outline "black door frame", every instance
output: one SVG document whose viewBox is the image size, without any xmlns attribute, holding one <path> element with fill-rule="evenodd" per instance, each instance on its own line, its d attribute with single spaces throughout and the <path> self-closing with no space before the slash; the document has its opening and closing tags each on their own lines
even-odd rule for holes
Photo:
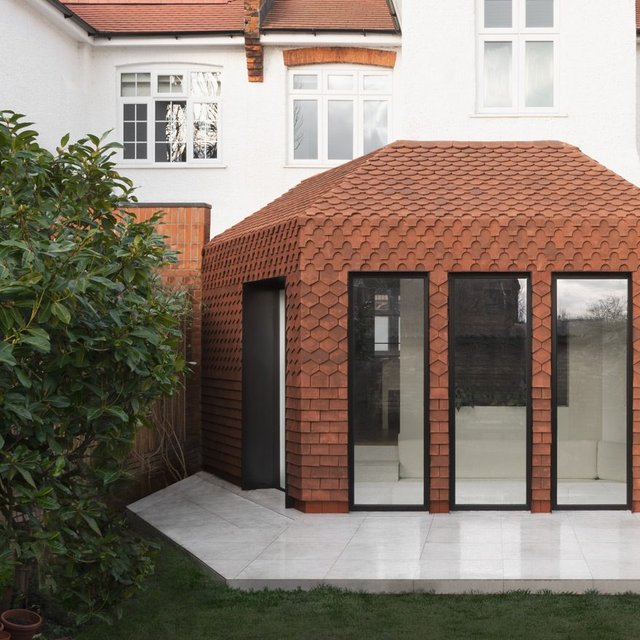
<svg viewBox="0 0 640 640">
<path fill-rule="evenodd" d="M 449 496 L 450 509 L 458 511 L 496 511 L 525 511 L 531 509 L 532 473 L 532 355 L 532 297 L 531 274 L 524 272 L 455 272 L 449 274 L 448 325 L 449 343 L 449 433 L 450 437 Z M 455 354 L 453 310 L 455 302 L 455 281 L 461 279 L 506 279 L 504 278 L 527 279 L 527 299 L 526 366 L 525 376 L 528 390 L 526 416 L 526 503 L 519 505 L 487 504 L 467 504 L 461 505 L 456 503 L 455 480 L 456 463 L 455 448 L 456 441 L 455 430 Z"/>
<path fill-rule="evenodd" d="M 285 371 L 280 372 L 280 341 L 279 292 L 285 290 L 285 308 L 286 306 L 286 279 L 281 277 L 243 283 L 242 303 L 243 307 L 242 314 L 242 428 L 241 471 L 242 489 L 267 488 L 273 488 L 280 489 L 280 396 L 279 392 L 280 376 L 284 375 L 286 380 L 286 356 L 285 360 Z M 275 329 L 272 346 L 269 350 L 273 368 L 272 376 L 276 389 L 270 410 L 272 427 L 272 454 L 270 458 L 272 481 L 256 483 L 247 480 L 247 469 L 251 466 L 249 462 L 249 440 L 251 427 L 248 407 L 252 400 L 248 396 L 248 390 L 255 380 L 249 378 L 250 372 L 252 368 L 249 362 L 251 346 L 249 334 L 247 330 L 247 295 L 252 291 L 261 291 L 273 294 L 274 301 L 269 312 L 271 316 L 270 321 Z M 285 472 L 285 500 L 289 503 L 287 478 Z M 286 341 L 286 312 L 284 332 Z M 286 469 L 286 445 L 285 447 L 285 471 Z"/>
<path fill-rule="evenodd" d="M 349 510 L 355 511 L 429 511 L 430 468 L 429 445 L 430 441 L 429 420 L 430 359 L 429 322 L 429 272 L 387 271 L 349 272 L 348 277 L 348 442 Z M 417 505 L 355 504 L 355 470 L 354 449 L 355 445 L 354 428 L 353 385 L 355 377 L 354 368 L 355 364 L 352 356 L 355 352 L 354 311 L 354 282 L 355 278 L 372 279 L 385 277 L 422 279 L 424 288 L 424 302 L 423 306 L 424 332 L 423 365 L 424 369 L 423 394 L 423 441 L 424 445 L 423 460 L 424 467 L 423 498 L 423 504 Z"/>
<path fill-rule="evenodd" d="M 552 300 L 552 396 L 551 409 L 552 431 L 551 466 L 551 502 L 553 510 L 630 510 L 632 505 L 633 485 L 633 334 L 632 274 L 628 272 L 567 272 L 556 272 L 552 276 L 551 296 Z M 627 403 L 626 409 L 627 429 L 627 503 L 623 505 L 609 504 L 577 504 L 573 505 L 559 504 L 557 500 L 558 468 L 558 422 L 557 415 L 558 411 L 557 346 L 557 282 L 561 279 L 570 279 L 599 280 L 614 279 L 627 280 Z"/>
</svg>

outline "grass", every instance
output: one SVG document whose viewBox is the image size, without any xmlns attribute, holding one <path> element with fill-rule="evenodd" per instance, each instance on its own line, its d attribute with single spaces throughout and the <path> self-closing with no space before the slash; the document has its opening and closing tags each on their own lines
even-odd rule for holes
<svg viewBox="0 0 640 640">
<path fill-rule="evenodd" d="M 377 595 L 347 593 L 332 589 L 319 589 L 309 592 L 262 592 L 244 593 L 231 590 L 212 579 L 190 560 L 171 546 L 164 544 L 158 558 L 156 574 L 150 581 L 147 589 L 126 605 L 123 619 L 110 626 L 101 624 L 89 627 L 76 634 L 74 640 L 154 640 L 161 638 L 176 640 L 266 640 L 307 639 L 314 640 L 381 639 L 398 640 L 418 638 L 431 640 L 460 639 L 564 639 L 595 640 L 640 638 L 640 595 L 605 596 L 596 594 L 578 595 L 530 594 L 523 592 L 486 596 L 479 595 L 441 596 L 427 594 Z"/>
</svg>

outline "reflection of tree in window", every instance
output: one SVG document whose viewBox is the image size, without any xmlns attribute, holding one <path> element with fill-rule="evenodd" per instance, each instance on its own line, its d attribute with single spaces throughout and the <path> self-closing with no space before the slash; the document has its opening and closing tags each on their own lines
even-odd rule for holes
<svg viewBox="0 0 640 640">
<path fill-rule="evenodd" d="M 156 161 L 165 162 L 186 162 L 186 116 L 185 111 L 186 101 L 157 101 L 156 106 Z"/>
<path fill-rule="evenodd" d="M 578 340 L 583 340 L 593 344 L 602 344 L 604 349 L 610 351 L 619 349 L 619 341 L 615 337 L 615 329 L 626 321 L 627 315 L 627 305 L 625 300 L 619 296 L 613 295 L 606 295 L 588 305 L 587 310 L 569 317 L 568 311 L 562 309 L 558 312 L 557 323 L 556 354 L 556 401 L 559 406 L 569 406 L 569 349 L 571 339 Z"/>
<path fill-rule="evenodd" d="M 193 154 L 195 159 L 212 159 L 217 158 L 218 138 L 217 120 L 218 112 L 218 104 L 195 103 L 194 108 Z"/>
</svg>

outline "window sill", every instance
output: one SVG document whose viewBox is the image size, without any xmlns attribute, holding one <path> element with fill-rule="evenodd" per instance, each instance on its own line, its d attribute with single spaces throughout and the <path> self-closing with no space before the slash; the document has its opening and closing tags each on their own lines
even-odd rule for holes
<svg viewBox="0 0 640 640">
<path fill-rule="evenodd" d="M 564 113 L 550 112 L 548 113 L 477 113 L 469 114 L 471 118 L 489 119 L 502 118 L 525 119 L 529 118 L 534 119 L 554 119 L 567 118 L 568 114 Z"/>
<path fill-rule="evenodd" d="M 341 160 L 334 163 L 311 164 L 307 163 L 299 164 L 287 163 L 282 166 L 286 169 L 318 169 L 325 170 L 334 168 L 339 166 L 345 163 L 353 161 L 351 160 Z"/>
<path fill-rule="evenodd" d="M 118 162 L 116 165 L 118 169 L 164 169 L 162 170 L 171 169 L 187 170 L 192 169 L 200 170 L 205 169 L 226 169 L 228 165 L 220 164 L 199 164 L 177 163 L 146 163 L 142 164 L 136 163 Z"/>
</svg>

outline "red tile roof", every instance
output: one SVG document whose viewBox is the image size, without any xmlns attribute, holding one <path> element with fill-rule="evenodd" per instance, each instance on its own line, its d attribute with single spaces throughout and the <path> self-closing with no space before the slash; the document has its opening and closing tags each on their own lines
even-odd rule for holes
<svg viewBox="0 0 640 640">
<path fill-rule="evenodd" d="M 244 27 L 244 0 L 63 0 L 64 5 L 97 31 L 104 34 L 242 32 Z M 396 31 L 387 0 L 276 0 L 262 28 L 267 29 L 298 30 Z"/>
<path fill-rule="evenodd" d="M 636 29 L 640 31 L 640 0 L 636 0 Z"/>
<path fill-rule="evenodd" d="M 635 214 L 640 208 L 640 189 L 585 155 L 577 147 L 557 142 L 427 142 L 398 141 L 361 158 L 306 180 L 270 204 L 213 239 L 214 244 L 295 218 L 358 214 L 386 216 L 423 215 L 445 216 L 494 214 L 509 217 L 521 214 L 555 217 L 597 214 Z"/>
<path fill-rule="evenodd" d="M 152 33 L 242 32 L 244 27 L 244 0 L 85 0 L 64 2 L 65 6 L 99 32 L 111 34 Z"/>
<path fill-rule="evenodd" d="M 276 0 L 267 18 L 263 28 L 270 29 L 295 30 L 343 30 L 396 31 L 396 27 L 392 18 L 387 0 Z"/>
</svg>

